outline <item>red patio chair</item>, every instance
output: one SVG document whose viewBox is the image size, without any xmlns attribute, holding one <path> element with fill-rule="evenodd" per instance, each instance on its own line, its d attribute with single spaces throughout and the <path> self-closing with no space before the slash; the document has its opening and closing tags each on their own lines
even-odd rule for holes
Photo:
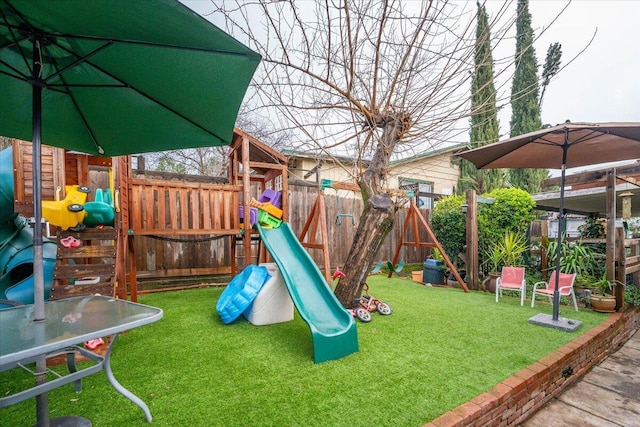
<svg viewBox="0 0 640 427">
<path fill-rule="evenodd" d="M 496 303 L 502 295 L 502 291 L 505 290 L 520 292 L 521 300 L 521 306 L 523 305 L 526 293 L 525 267 L 503 267 L 500 277 L 497 278 L 496 283 Z"/>
<path fill-rule="evenodd" d="M 560 273 L 558 287 L 559 285 L 559 296 L 571 296 L 575 310 L 578 311 L 577 303 L 574 290 L 574 284 L 577 274 L 573 273 L 569 274 L 565 273 Z M 532 296 L 532 302 L 531 307 L 534 308 L 535 298 L 536 294 L 541 294 L 547 296 L 552 301 L 556 283 L 556 273 L 555 269 L 552 273 L 548 283 L 543 281 L 535 283 Z M 538 285 L 545 285 L 545 288 L 537 289 Z"/>
</svg>

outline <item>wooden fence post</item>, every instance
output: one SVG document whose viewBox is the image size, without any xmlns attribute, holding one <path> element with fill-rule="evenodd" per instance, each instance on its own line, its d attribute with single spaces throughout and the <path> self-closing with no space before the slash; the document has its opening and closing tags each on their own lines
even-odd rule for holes
<svg viewBox="0 0 640 427">
<path fill-rule="evenodd" d="M 466 220 L 466 274 L 467 282 L 472 289 L 479 289 L 478 279 L 479 269 L 478 242 L 477 204 L 477 195 L 474 189 L 470 189 L 466 191 L 466 201 L 467 205 Z"/>
</svg>

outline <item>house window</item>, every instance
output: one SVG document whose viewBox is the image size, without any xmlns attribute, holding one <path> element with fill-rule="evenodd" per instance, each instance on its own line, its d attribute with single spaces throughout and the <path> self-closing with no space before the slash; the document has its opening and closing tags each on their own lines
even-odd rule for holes
<svg viewBox="0 0 640 427">
<path fill-rule="evenodd" d="M 274 189 L 278 191 L 282 191 L 283 187 L 283 179 L 282 175 L 279 175 L 275 177 L 274 181 L 275 187 Z"/>
<path fill-rule="evenodd" d="M 431 209 L 433 206 L 433 200 L 431 196 L 433 192 L 433 183 L 431 182 L 399 177 L 399 187 L 400 189 L 414 192 L 415 200 L 418 207 L 421 208 Z"/>
</svg>

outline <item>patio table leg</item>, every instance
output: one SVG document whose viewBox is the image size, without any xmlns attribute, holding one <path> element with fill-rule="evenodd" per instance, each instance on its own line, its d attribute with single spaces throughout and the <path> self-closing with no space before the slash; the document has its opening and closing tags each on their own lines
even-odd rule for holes
<svg viewBox="0 0 640 427">
<path fill-rule="evenodd" d="M 104 369 L 108 380 L 115 389 L 124 396 L 126 397 L 142 409 L 146 417 L 147 422 L 152 422 L 152 416 L 146 403 L 120 384 L 114 377 L 110 364 L 111 351 L 118 335 L 119 334 L 115 334 L 112 339 L 106 352 L 104 360 Z"/>
</svg>

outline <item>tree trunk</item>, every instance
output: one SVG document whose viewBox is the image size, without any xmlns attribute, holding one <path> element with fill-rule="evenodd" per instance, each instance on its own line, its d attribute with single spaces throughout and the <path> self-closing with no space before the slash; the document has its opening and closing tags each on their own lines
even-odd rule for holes
<svg viewBox="0 0 640 427">
<path fill-rule="evenodd" d="M 343 270 L 346 276 L 340 279 L 334 294 L 345 307 L 349 308 L 353 306 L 353 301 L 360 297 L 364 285 L 382 244 L 394 224 L 394 219 L 397 207 L 389 194 L 384 192 L 384 185 L 387 174 L 390 157 L 404 130 L 408 128 L 410 123 L 408 116 L 402 113 L 391 113 L 375 117 L 375 126 L 384 128 L 375 152 L 367 169 L 360 178 L 359 183 L 365 204 L 351 248 L 344 265 Z"/>
<path fill-rule="evenodd" d="M 388 194 L 380 194 L 372 197 L 365 205 L 350 251 L 343 268 L 346 276 L 341 279 L 335 291 L 338 300 L 347 308 L 352 307 L 354 300 L 359 297 L 367 277 L 372 268 L 372 264 L 384 240 L 393 226 L 395 213 L 394 203 Z"/>
</svg>

